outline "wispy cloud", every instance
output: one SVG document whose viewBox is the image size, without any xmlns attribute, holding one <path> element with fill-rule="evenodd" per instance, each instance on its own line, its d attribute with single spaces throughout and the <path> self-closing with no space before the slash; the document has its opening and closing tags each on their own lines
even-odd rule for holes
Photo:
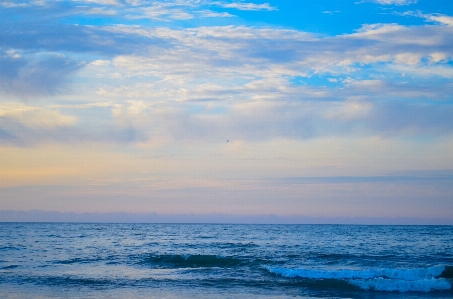
<svg viewBox="0 0 453 299">
<path fill-rule="evenodd" d="M 76 2 L 95 3 L 95 4 L 108 5 L 120 5 L 121 3 L 120 1 L 116 0 L 76 0 Z"/>
<path fill-rule="evenodd" d="M 72 126 L 76 123 L 76 117 L 68 115 L 64 115 L 57 111 L 53 110 L 49 110 L 39 107 L 11 102 L 9 103 L 0 103 L 0 118 L 7 119 L 11 121 L 19 123 L 29 128 L 50 128 Z"/>
<path fill-rule="evenodd" d="M 415 109 L 415 104 L 405 103 L 405 99 L 451 100 L 452 85 L 447 82 L 438 84 L 436 89 L 431 88 L 425 78 L 451 77 L 451 70 L 445 63 L 453 54 L 450 50 L 450 27 L 428 25 L 415 27 L 377 24 L 364 26 L 355 33 L 330 37 L 321 37 L 308 33 L 292 30 L 235 26 L 207 27 L 180 30 L 167 28 L 145 28 L 141 26 L 104 26 L 98 30 L 80 28 L 87 36 L 102 36 L 112 40 L 109 50 L 115 58 L 98 60 L 83 64 L 63 63 L 65 58 L 50 56 L 57 62 L 53 69 L 44 69 L 45 74 L 53 74 L 59 77 L 54 80 L 43 75 L 37 76 L 50 86 L 27 79 L 25 70 L 32 68 L 19 51 L 8 50 L 3 58 L 13 66 L 6 69 L 16 75 L 4 74 L 11 81 L 2 88 L 11 94 L 16 90 L 26 94 L 26 90 L 34 90 L 35 95 L 46 94 L 57 91 L 58 83 L 65 83 L 76 69 L 81 76 L 110 79 L 94 90 L 103 101 L 114 98 L 121 104 L 112 110 L 112 115 L 133 141 L 139 133 L 140 140 L 151 136 L 144 132 L 156 125 L 175 138 L 209 138 L 216 133 L 201 128 L 211 128 L 232 132 L 244 139 L 295 138 L 312 138 L 329 134 L 348 134 L 360 127 L 369 134 L 386 135 L 407 132 L 435 131 L 447 133 L 451 125 L 444 117 L 440 109 L 430 106 L 419 109 L 432 110 L 432 120 L 438 118 L 444 121 L 417 125 L 418 118 L 409 118 L 403 123 L 386 122 L 387 126 L 379 126 L 382 110 L 394 108 L 375 104 L 380 100 L 390 97 L 398 101 L 400 110 Z M 292 78 L 309 82 L 313 76 L 324 77 L 337 76 L 336 83 L 342 88 L 293 84 Z M 397 76 L 399 82 L 383 79 L 361 78 L 363 64 L 375 67 L 377 74 Z M 138 38 L 147 47 L 139 52 L 126 46 L 128 40 Z M 85 48 L 74 44 L 74 49 L 87 53 L 94 53 L 102 46 L 94 44 Z M 121 99 L 136 100 L 145 103 L 139 113 L 131 114 L 137 102 L 124 103 Z M 323 130 L 323 122 L 332 122 L 326 127 L 337 127 L 334 131 Z M 361 120 L 354 125 L 350 123 L 365 116 L 374 121 L 369 122 Z M 25 88 L 13 88 L 15 84 L 36 84 Z M 365 101 L 352 100 L 364 94 L 368 95 Z M 156 123 L 146 121 L 146 118 L 161 120 Z M 425 82 L 420 84 L 416 77 L 424 78 Z M 325 83 L 332 83 L 332 78 L 325 78 Z M 214 102 L 217 110 L 209 109 Z M 140 82 L 126 83 L 137 78 Z M 220 111 L 217 115 L 208 111 Z M 231 82 L 224 78 L 235 78 Z M 11 83 L 14 78 L 19 83 Z M 178 103 L 185 104 L 176 108 Z"/>
<path fill-rule="evenodd" d="M 419 1 L 417 0 L 364 0 L 361 2 L 372 2 L 383 5 L 394 5 L 401 6 L 406 5 L 415 4 Z"/>
<path fill-rule="evenodd" d="M 277 8 L 272 6 L 268 3 L 260 4 L 241 2 L 225 3 L 227 2 L 213 2 L 213 4 L 223 7 L 228 8 L 232 8 L 240 10 L 266 10 L 268 11 L 277 10 Z"/>
<path fill-rule="evenodd" d="M 202 17 L 213 17 L 211 18 L 218 17 L 233 17 L 235 16 L 227 12 L 217 12 L 210 10 L 201 10 L 199 12 Z"/>
<path fill-rule="evenodd" d="M 179 7 L 175 7 L 159 3 L 160 4 L 155 4 L 149 7 L 143 8 L 139 11 L 142 13 L 142 17 L 146 17 L 157 20 L 164 20 L 168 19 L 179 20 L 188 20 L 194 18 L 193 14 L 186 11 Z"/>
<path fill-rule="evenodd" d="M 359 5 L 353 0 L 327 9 L 316 1 L 306 2 L 303 18 L 284 2 L 178 0 L 170 1 L 124 0 L 118 1 L 44 1 L 0 2 L 0 136 L 3 161 L 8 186 L 31 184 L 79 184 L 94 187 L 88 191 L 77 188 L 71 191 L 105 196 L 137 194 L 138 206 L 157 207 L 145 202 L 151 193 L 161 198 L 172 198 L 174 206 L 180 206 L 182 197 L 192 203 L 201 198 L 208 204 L 209 193 L 216 189 L 234 190 L 234 204 L 253 211 L 253 206 L 242 206 L 244 196 L 260 202 L 262 212 L 273 208 L 272 198 L 284 194 L 289 211 L 295 208 L 326 207 L 332 198 L 345 198 L 361 188 L 360 198 L 372 193 L 375 200 L 384 200 L 378 187 L 392 188 L 385 182 L 318 182 L 301 186 L 288 186 L 253 180 L 292 177 L 378 176 L 392 171 L 452 169 L 453 123 L 452 13 L 445 5 L 442 15 L 420 1 L 371 1 L 379 5 Z M 452 192 L 430 183 L 430 190 L 410 191 L 421 202 L 426 198 L 447 198 Z M 64 167 L 46 167 L 50 159 L 79 172 L 64 176 Z M 400 184 L 394 191 L 408 200 L 407 191 L 415 186 Z M 232 204 L 229 195 L 214 201 L 226 211 Z M 27 158 L 28 167 L 14 162 L 39 153 L 39 162 Z M 68 157 L 77 156 L 78 149 L 85 154 L 79 166 Z M 350 14 L 364 9 L 365 16 Z M 328 19 L 333 25 L 319 24 Z M 38 169 L 46 175 L 41 180 Z M 374 207 L 371 198 L 367 204 Z"/>
<path fill-rule="evenodd" d="M 112 16 L 117 15 L 118 12 L 116 10 L 100 8 L 91 8 L 85 12 L 87 13 L 85 14 L 99 15 Z"/>
<path fill-rule="evenodd" d="M 341 12 L 338 10 L 334 10 L 336 11 L 324 11 L 321 13 L 326 14 L 333 15 L 333 14 Z"/>
<path fill-rule="evenodd" d="M 58 55 L 51 53 L 19 54 L 20 51 L 12 50 L 7 50 L 0 58 L 0 62 L 3 66 L 0 70 L 0 93 L 16 95 L 27 97 L 30 96 L 34 97 L 53 94 L 61 92 L 68 87 L 67 83 L 69 78 L 74 72 L 83 67 L 83 63 L 73 60 L 62 55 Z"/>
<path fill-rule="evenodd" d="M 10 144 L 24 146 L 28 146 L 45 141 L 51 140 L 61 142 L 66 139 L 64 137 L 64 131 L 76 125 L 77 119 L 75 116 L 63 114 L 57 110 L 53 109 L 47 109 L 42 107 L 16 103 L 14 102 L 4 102 L 0 104 L 0 141 L 4 144 Z"/>
</svg>

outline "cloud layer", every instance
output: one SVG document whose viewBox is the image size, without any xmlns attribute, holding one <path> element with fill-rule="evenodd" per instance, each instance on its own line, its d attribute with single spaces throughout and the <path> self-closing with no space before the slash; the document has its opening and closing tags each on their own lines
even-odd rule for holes
<svg viewBox="0 0 453 299">
<path fill-rule="evenodd" d="M 86 182 L 82 177 L 107 182 L 114 181 L 125 188 L 132 182 L 140 181 L 141 197 L 149 187 L 142 180 L 163 181 L 174 186 L 187 179 L 204 191 L 194 192 L 192 200 L 209 189 L 204 184 L 221 184 L 222 179 L 263 179 L 312 176 L 333 176 L 387 175 L 395 171 L 446 170 L 453 168 L 453 11 L 445 4 L 428 5 L 422 1 L 402 0 L 348 1 L 340 6 L 324 1 L 312 1 L 303 5 L 279 2 L 183 0 L 166 1 L 124 0 L 73 1 L 0 1 L 0 138 L 4 167 L 2 177 L 5 187 L 32 184 L 44 184 L 35 173 L 36 168 L 49 174 L 44 181 L 51 185 L 67 184 L 72 180 Z M 23 155 L 41 152 L 41 160 L 52 160 L 59 151 L 68 156 L 59 160 L 63 168 L 84 165 L 79 172 L 64 176 L 59 168 L 47 168 L 45 163 L 22 168 L 9 162 L 22 159 L 13 151 L 19 147 Z M 73 164 L 74 148 L 94 153 L 82 162 Z M 286 194 L 289 206 L 294 194 L 301 190 L 291 188 Z M 110 170 L 97 172 L 89 167 L 97 160 L 101 168 Z M 240 190 L 261 190 L 265 184 L 259 183 Z M 403 193 L 407 186 L 398 185 L 398 192 Z M 286 185 L 278 183 L 278 190 L 286 190 Z M 120 165 L 115 171 L 109 168 L 111 164 Z M 443 199 L 449 191 L 437 196 Z M 172 196 L 182 195 L 179 189 Z M 295 19 L 294 11 L 301 15 Z"/>
</svg>

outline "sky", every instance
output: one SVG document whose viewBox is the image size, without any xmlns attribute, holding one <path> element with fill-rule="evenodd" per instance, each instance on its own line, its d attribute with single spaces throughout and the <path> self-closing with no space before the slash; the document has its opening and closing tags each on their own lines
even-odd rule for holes
<svg viewBox="0 0 453 299">
<path fill-rule="evenodd" d="M 281 217 L 318 217 L 446 219 L 453 224 L 453 5 L 445 0 L 300 0 L 282 1 L 252 0 L 238 1 L 183 0 L 161 1 L 135 0 L 38 0 L 16 1 L 0 0 L 0 210 L 25 211 L 36 210 L 66 213 L 128 213 L 249 215 L 255 217 L 272 214 Z"/>
</svg>

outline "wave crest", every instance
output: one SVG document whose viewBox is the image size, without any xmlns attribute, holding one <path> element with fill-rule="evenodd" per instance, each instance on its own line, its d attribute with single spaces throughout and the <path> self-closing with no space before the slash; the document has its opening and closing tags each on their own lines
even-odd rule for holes
<svg viewBox="0 0 453 299">
<path fill-rule="evenodd" d="M 413 280 L 390 279 L 382 278 L 374 278 L 376 279 L 364 280 L 349 280 L 348 282 L 353 285 L 360 287 L 362 289 L 367 290 L 371 289 L 374 290 L 381 291 L 418 292 L 429 292 L 433 290 L 449 290 L 451 287 L 449 283 L 444 279 L 439 279 L 433 278 L 429 279 Z"/>
<path fill-rule="evenodd" d="M 428 292 L 432 290 L 447 290 L 451 289 L 450 283 L 442 277 L 448 267 L 440 266 L 436 267 L 409 269 L 394 269 L 388 268 L 357 270 L 346 270 L 348 269 L 336 270 L 308 269 L 301 268 L 297 269 L 281 268 L 276 268 L 264 266 L 270 272 L 284 277 L 291 278 L 322 279 L 344 280 L 353 285 L 365 290 L 392 291 L 406 292 L 411 291 Z"/>
</svg>

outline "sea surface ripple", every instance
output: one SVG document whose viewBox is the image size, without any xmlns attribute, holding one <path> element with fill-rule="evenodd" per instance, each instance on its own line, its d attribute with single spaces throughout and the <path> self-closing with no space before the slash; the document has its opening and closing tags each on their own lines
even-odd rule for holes
<svg viewBox="0 0 453 299">
<path fill-rule="evenodd" d="M 0 298 L 270 298 L 453 298 L 453 226 L 382 226 L 338 225 L 244 225 L 222 224 L 91 224 L 69 223 L 0 223 Z"/>
</svg>

